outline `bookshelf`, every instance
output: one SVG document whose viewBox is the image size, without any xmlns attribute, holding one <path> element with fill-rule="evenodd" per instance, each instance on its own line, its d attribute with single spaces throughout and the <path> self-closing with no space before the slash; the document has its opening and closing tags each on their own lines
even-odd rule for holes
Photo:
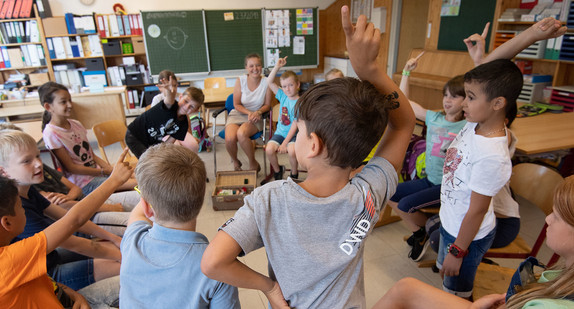
<svg viewBox="0 0 574 309">
<path fill-rule="evenodd" d="M 42 21 L 39 16 L 35 3 L 32 8 L 34 17 L 24 18 L 0 19 L 0 34 L 2 38 L 0 45 L 1 54 L 0 71 L 0 83 L 6 83 L 14 73 L 27 74 L 30 79 L 30 83 L 26 87 L 35 87 L 46 81 L 54 78 L 51 60 L 45 52 L 47 49 Z"/>
</svg>

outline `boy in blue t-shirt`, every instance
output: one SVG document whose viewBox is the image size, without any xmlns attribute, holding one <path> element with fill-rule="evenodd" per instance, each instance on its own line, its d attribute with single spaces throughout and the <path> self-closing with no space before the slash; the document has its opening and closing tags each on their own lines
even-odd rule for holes
<svg viewBox="0 0 574 309">
<path fill-rule="evenodd" d="M 299 97 L 299 89 L 300 83 L 296 75 L 293 71 L 286 71 L 281 75 L 280 80 L 281 88 L 274 83 L 275 77 L 279 69 L 286 64 L 286 58 L 280 58 L 268 77 L 269 82 L 268 85 L 276 96 L 280 103 L 280 114 L 278 120 L 276 131 L 266 146 L 266 154 L 274 170 L 274 179 L 277 180 L 283 179 L 284 167 L 279 165 L 276 153 L 288 153 L 291 167 L 291 173 L 290 178 L 298 179 L 298 165 L 294 145 L 297 128 L 294 112 L 294 107 Z"/>
</svg>

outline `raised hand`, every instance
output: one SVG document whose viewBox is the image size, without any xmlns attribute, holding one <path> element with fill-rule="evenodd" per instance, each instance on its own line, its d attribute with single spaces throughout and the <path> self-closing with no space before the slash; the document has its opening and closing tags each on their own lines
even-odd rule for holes
<svg viewBox="0 0 574 309">
<path fill-rule="evenodd" d="M 276 67 L 280 68 L 286 65 L 286 60 L 288 56 L 287 56 L 283 58 L 279 58 L 276 64 Z"/>
<path fill-rule="evenodd" d="M 425 51 L 422 51 L 417 57 L 409 59 L 405 65 L 404 70 L 406 71 L 410 71 L 414 70 L 417 66 L 418 64 L 418 60 L 424 55 Z"/>
<path fill-rule="evenodd" d="M 115 180 L 119 182 L 119 186 L 125 183 L 131 176 L 134 170 L 130 167 L 129 163 L 124 161 L 128 151 L 128 147 L 127 149 L 126 147 L 120 155 L 116 163 L 110 176 L 110 178 Z"/>
<path fill-rule="evenodd" d="M 368 23 L 366 18 L 364 15 L 360 15 L 355 26 L 352 25 L 350 17 L 349 9 L 346 5 L 341 8 L 342 24 L 346 39 L 346 46 L 349 53 L 349 57 L 354 69 L 357 74 L 369 73 L 376 69 L 378 65 L 376 61 L 379 52 L 380 40 L 380 33 L 379 29 L 376 29 L 372 23 Z"/>
<path fill-rule="evenodd" d="M 561 26 L 561 22 L 557 20 L 552 17 L 547 17 L 538 22 L 527 30 L 532 31 L 532 34 L 537 41 L 545 39 L 554 38 L 561 36 L 566 32 L 567 28 L 566 26 Z"/>
<path fill-rule="evenodd" d="M 485 53 L 485 43 L 489 28 L 491 22 L 488 22 L 485 26 L 481 35 L 477 33 L 473 34 L 467 38 L 463 40 L 466 46 L 470 56 L 475 64 L 475 66 L 481 64 Z"/>
</svg>

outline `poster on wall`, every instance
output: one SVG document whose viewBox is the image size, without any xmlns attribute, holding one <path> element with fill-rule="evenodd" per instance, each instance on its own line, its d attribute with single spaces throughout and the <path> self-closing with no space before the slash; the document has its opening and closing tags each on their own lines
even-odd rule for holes
<svg viewBox="0 0 574 309">
<path fill-rule="evenodd" d="M 309 8 L 305 9 L 296 9 L 296 35 L 313 35 L 313 9 Z"/>
<path fill-rule="evenodd" d="M 441 17 L 446 16 L 457 16 L 459 15 L 461 0 L 442 0 L 441 13 Z"/>
<path fill-rule="evenodd" d="M 373 7 L 373 3 L 372 0 L 351 0 L 351 5 L 350 9 L 351 17 L 353 23 L 356 23 L 359 16 L 364 14 L 367 18 L 367 20 L 371 20 L 371 11 Z"/>
</svg>

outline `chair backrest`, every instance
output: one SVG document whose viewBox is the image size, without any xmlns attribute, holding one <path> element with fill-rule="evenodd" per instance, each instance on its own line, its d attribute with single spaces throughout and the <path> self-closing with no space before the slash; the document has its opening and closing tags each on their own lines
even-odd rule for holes
<svg viewBox="0 0 574 309">
<path fill-rule="evenodd" d="M 210 78 L 206 78 L 204 81 L 204 89 L 217 88 L 225 88 L 226 86 L 226 79 L 223 77 L 212 77 Z"/>
<path fill-rule="evenodd" d="M 124 141 L 127 128 L 124 122 L 120 120 L 110 120 L 94 125 L 93 130 L 97 140 L 100 151 L 105 160 L 109 163 L 109 161 L 106 155 L 104 148 L 108 146 L 119 142 L 122 148 L 122 149 L 126 147 L 125 140 Z"/>
<path fill-rule="evenodd" d="M 553 197 L 555 188 L 565 180 L 559 173 L 547 167 L 541 165 L 529 163 L 524 163 L 514 166 L 510 184 L 510 186 L 514 193 L 526 199 L 535 205 L 544 212 L 545 215 L 549 215 L 552 211 L 553 203 Z"/>
<path fill-rule="evenodd" d="M 225 104 L 225 107 L 228 113 L 232 111 L 231 110 L 235 109 L 234 108 L 233 93 L 227 97 Z"/>
<path fill-rule="evenodd" d="M 272 108 L 272 114 L 273 122 L 276 123 L 278 122 L 281 111 L 280 113 L 280 104 L 274 104 Z"/>
</svg>

